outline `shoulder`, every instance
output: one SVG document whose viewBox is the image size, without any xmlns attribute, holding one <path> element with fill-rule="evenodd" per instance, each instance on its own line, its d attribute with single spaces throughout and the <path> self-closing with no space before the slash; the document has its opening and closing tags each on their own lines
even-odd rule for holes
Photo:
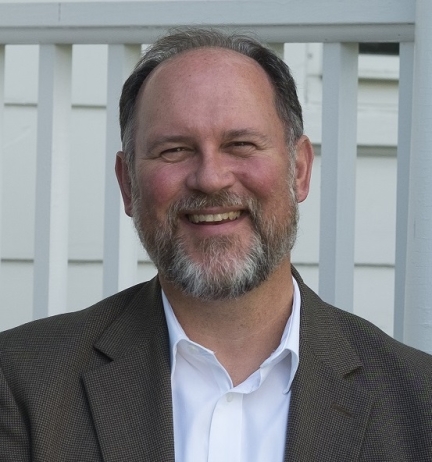
<svg viewBox="0 0 432 462">
<path fill-rule="evenodd" d="M 6 382 L 9 389 L 22 391 L 22 400 L 30 401 L 45 397 L 47 404 L 53 396 L 68 391 L 78 393 L 81 375 L 111 362 L 112 358 L 109 351 L 120 351 L 119 355 L 138 347 L 141 341 L 158 329 L 164 321 L 158 282 L 155 279 L 146 283 L 137 285 L 105 299 L 81 311 L 63 314 L 31 322 L 13 329 L 0 333 L 0 389 L 4 389 Z M 98 348 L 101 341 L 108 351 Z"/>
<path fill-rule="evenodd" d="M 367 320 L 326 303 L 299 279 L 302 301 L 303 335 L 307 336 L 307 343 L 311 344 L 316 354 L 323 357 L 332 355 L 327 351 L 331 348 L 341 355 L 343 350 L 350 349 L 363 365 L 363 369 L 367 376 L 374 378 L 392 377 L 395 382 L 398 380 L 405 381 L 413 380 L 417 384 L 422 383 L 432 391 L 432 356 L 426 353 L 399 342 L 391 337 Z"/>
<path fill-rule="evenodd" d="M 406 380 L 410 380 L 415 377 L 415 382 L 419 383 L 419 379 L 423 376 L 425 384 L 430 383 L 432 393 L 432 355 L 404 344 L 396 340 L 368 321 L 355 315 L 330 306 L 326 309 L 333 310 L 341 330 L 360 358 L 366 369 L 375 373 L 390 374 Z"/>
<path fill-rule="evenodd" d="M 381 368 L 383 370 L 389 370 L 402 372 L 403 368 L 407 372 L 411 369 L 415 369 L 423 372 L 432 378 L 432 356 L 427 353 L 411 347 L 396 340 L 387 334 L 370 322 L 358 316 L 327 304 L 325 304 L 328 311 L 332 312 L 339 328 L 348 341 L 353 347 L 365 365 L 370 365 L 369 367 Z"/>
<path fill-rule="evenodd" d="M 119 317 L 126 308 L 151 282 L 134 286 L 107 298 L 83 310 L 53 316 L 30 322 L 15 328 L 0 333 L 0 357 L 11 351 L 21 352 L 27 350 L 50 349 L 54 351 L 60 344 L 63 351 L 69 347 L 76 348 L 78 343 L 82 345 L 94 342 L 98 337 L 113 321 Z"/>
</svg>

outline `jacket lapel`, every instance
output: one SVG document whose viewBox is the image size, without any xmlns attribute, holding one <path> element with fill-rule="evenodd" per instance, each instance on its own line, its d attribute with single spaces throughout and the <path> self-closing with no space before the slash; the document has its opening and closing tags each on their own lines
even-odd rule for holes
<svg viewBox="0 0 432 462">
<path fill-rule="evenodd" d="M 111 361 L 84 374 L 83 380 L 103 457 L 106 462 L 122 461 L 135 462 L 141 461 L 164 462 L 174 461 L 174 451 L 170 373 L 170 358 L 168 336 L 158 282 L 155 280 L 143 288 L 117 319 L 104 333 L 95 346 L 96 350 L 108 357 Z"/>
<path fill-rule="evenodd" d="M 311 291 L 307 288 L 294 269 L 294 275 L 299 283 L 302 298 L 300 340 L 300 358 L 299 367 L 293 384 L 289 417 L 285 460 L 300 462 L 332 462 L 340 460 L 354 461 L 358 459 L 373 401 L 371 396 L 356 385 L 356 377 L 362 373 L 362 364 L 346 337 L 339 327 L 338 312 L 333 308 L 327 306 Z"/>
</svg>

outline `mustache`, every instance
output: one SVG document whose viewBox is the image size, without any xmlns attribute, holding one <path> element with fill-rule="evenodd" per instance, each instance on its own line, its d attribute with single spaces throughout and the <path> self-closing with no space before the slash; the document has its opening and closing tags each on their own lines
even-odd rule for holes
<svg viewBox="0 0 432 462">
<path fill-rule="evenodd" d="M 198 192 L 178 200 L 169 207 L 167 215 L 169 222 L 173 225 L 179 216 L 192 210 L 197 211 L 207 208 L 214 207 L 239 207 L 247 212 L 254 218 L 258 216 L 260 208 L 257 200 L 249 196 L 243 196 L 236 193 L 225 191 L 220 191 L 213 194 L 206 194 Z"/>
</svg>

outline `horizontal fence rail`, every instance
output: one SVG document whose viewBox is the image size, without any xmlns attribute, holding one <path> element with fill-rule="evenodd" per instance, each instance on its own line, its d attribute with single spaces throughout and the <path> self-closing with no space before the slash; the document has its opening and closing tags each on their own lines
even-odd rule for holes
<svg viewBox="0 0 432 462">
<path fill-rule="evenodd" d="M 151 43 L 168 29 L 176 26 L 197 24 L 221 27 L 227 29 L 244 29 L 257 33 L 264 41 L 281 43 L 288 42 L 401 42 L 414 40 L 415 2 L 403 0 L 387 0 L 383 1 L 369 0 L 325 0 L 325 7 L 323 0 L 237 1 L 157 1 L 130 2 L 112 1 L 107 2 L 0 4 L 0 43 L 58 43 L 102 43 L 106 44 Z"/>
</svg>

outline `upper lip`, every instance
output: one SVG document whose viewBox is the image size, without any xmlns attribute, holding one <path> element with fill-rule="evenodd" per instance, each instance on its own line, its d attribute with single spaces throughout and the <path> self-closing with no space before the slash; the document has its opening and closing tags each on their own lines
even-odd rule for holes
<svg viewBox="0 0 432 462">
<path fill-rule="evenodd" d="M 242 212 L 242 209 L 222 209 L 213 209 L 199 210 L 187 213 L 186 215 L 190 221 L 196 222 L 207 221 L 207 222 L 220 221 L 231 219 L 233 220 L 239 217 Z"/>
<path fill-rule="evenodd" d="M 212 215 L 228 213 L 233 212 L 241 212 L 244 210 L 237 207 L 212 207 L 208 208 L 193 210 L 188 210 L 183 213 L 186 215 Z"/>
</svg>

